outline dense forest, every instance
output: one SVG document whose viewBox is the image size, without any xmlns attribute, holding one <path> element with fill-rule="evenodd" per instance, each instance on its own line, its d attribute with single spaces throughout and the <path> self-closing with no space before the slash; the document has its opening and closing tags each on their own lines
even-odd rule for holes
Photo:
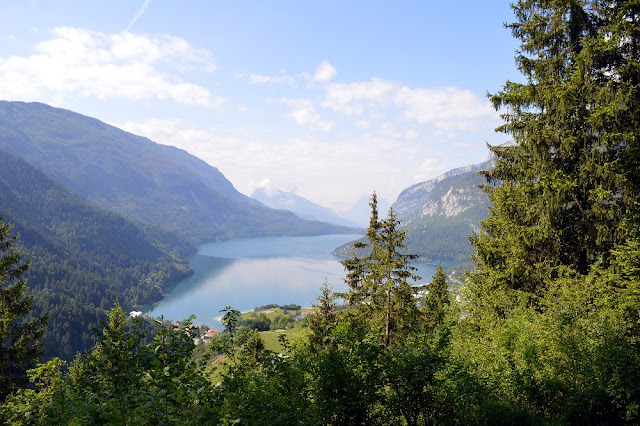
<svg viewBox="0 0 640 426">
<path fill-rule="evenodd" d="M 441 267 L 420 298 L 400 222 L 394 215 L 379 220 L 375 196 L 365 242 L 369 250 L 344 261 L 348 291 L 337 295 L 325 286 L 303 337 L 283 341 L 283 351 L 268 351 L 259 332 L 241 332 L 239 312 L 230 307 L 224 310 L 224 331 L 205 344 L 194 346 L 195 329 L 186 321 L 179 325 L 161 324 L 153 342 L 145 341 L 144 320 L 130 320 L 117 304 L 101 327 L 95 348 L 67 364 L 56 358 L 38 365 L 30 342 L 39 340 L 42 323 L 25 315 L 30 305 L 22 275 L 26 272 L 5 224 L 1 228 L 3 319 L 2 324 L 0 370 L 4 382 L 0 418 L 7 424 L 401 424 L 638 424 L 640 420 L 640 92 L 640 3 L 629 0 L 521 0 L 513 6 L 516 21 L 508 26 L 521 45 L 515 57 L 524 81 L 508 83 L 489 99 L 503 114 L 504 123 L 498 130 L 513 137 L 514 145 L 492 147 L 496 166 L 483 172 L 491 208 L 479 231 L 471 237 L 474 265 L 457 299 L 447 292 Z M 336 306 L 338 296 L 346 305 Z"/>
<path fill-rule="evenodd" d="M 30 290 L 34 295 L 33 313 L 37 316 L 48 315 L 44 353 L 47 358 L 55 356 L 71 361 L 79 351 L 89 348 L 96 342 L 90 329 L 95 328 L 117 299 L 127 308 L 150 304 L 161 299 L 165 286 L 190 274 L 190 269 L 182 254 L 194 248 L 168 232 L 141 226 L 114 213 L 97 208 L 66 188 L 47 177 L 40 171 L 19 158 L 0 151 L 0 202 L 5 214 L 5 220 L 13 224 L 14 230 L 20 237 L 17 243 L 23 250 L 23 257 L 30 260 L 31 265 L 25 275 L 30 285 Z"/>
</svg>

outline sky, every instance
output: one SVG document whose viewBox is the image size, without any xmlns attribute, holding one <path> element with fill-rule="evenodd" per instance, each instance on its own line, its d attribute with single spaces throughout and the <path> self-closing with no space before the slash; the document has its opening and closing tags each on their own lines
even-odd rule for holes
<svg viewBox="0 0 640 426">
<path fill-rule="evenodd" d="M 487 146 L 508 142 L 509 136 L 493 131 L 500 123 L 499 113 L 492 108 L 486 94 L 498 92 L 507 81 L 521 78 L 513 62 L 517 44 L 503 24 L 514 20 L 508 1 L 362 1 L 358 0 L 324 1 L 112 0 L 106 1 L 0 0 L 0 100 L 38 101 L 87 115 L 163 144 L 178 146 L 220 170 L 238 190 L 248 195 L 257 187 L 280 188 L 341 212 L 373 192 L 392 203 L 405 187 L 434 177 L 453 168 L 481 162 L 488 158 Z"/>
</svg>

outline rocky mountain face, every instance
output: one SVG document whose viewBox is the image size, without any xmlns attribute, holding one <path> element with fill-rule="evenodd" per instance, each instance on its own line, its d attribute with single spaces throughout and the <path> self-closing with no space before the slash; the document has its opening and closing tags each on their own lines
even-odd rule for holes
<svg viewBox="0 0 640 426">
<path fill-rule="evenodd" d="M 488 198 L 478 186 L 486 183 L 484 178 L 478 175 L 478 171 L 492 169 L 492 160 L 482 163 L 453 169 L 433 179 L 413 185 L 403 190 L 391 207 L 401 221 L 401 228 L 408 230 L 405 240 L 409 252 L 417 254 L 423 259 L 454 260 L 466 261 L 472 249 L 468 236 L 479 229 L 479 221 L 485 219 L 488 213 Z M 351 255 L 352 242 L 333 250 L 336 255 L 347 257 Z"/>
<path fill-rule="evenodd" d="M 479 229 L 479 221 L 487 217 L 488 211 L 488 200 L 486 194 L 477 186 L 486 183 L 484 178 L 478 175 L 478 171 L 490 169 L 492 165 L 492 160 L 483 163 L 454 169 L 433 179 L 413 185 L 403 191 L 392 206 L 398 217 L 402 222 L 402 227 L 408 230 L 406 241 L 409 247 L 415 252 L 426 258 L 441 259 L 466 259 L 471 251 L 468 236 Z"/>
</svg>

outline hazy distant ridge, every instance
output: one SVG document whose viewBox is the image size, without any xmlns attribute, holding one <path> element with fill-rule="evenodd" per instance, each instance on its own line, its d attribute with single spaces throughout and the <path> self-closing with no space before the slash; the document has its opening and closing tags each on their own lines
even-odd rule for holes
<svg viewBox="0 0 640 426">
<path fill-rule="evenodd" d="M 45 173 L 94 203 L 139 221 L 161 227 L 185 235 L 196 243 L 236 237 L 298 235 L 313 235 L 327 233 L 350 232 L 351 230 L 334 225 L 313 221 L 302 220 L 290 212 L 271 209 L 242 194 L 215 168 L 178 148 L 162 145 L 124 131 L 93 118 L 39 103 L 0 102 L 0 148 L 19 156 Z"/>
<path fill-rule="evenodd" d="M 251 195 L 251 197 L 274 209 L 281 209 L 290 211 L 303 219 L 320 221 L 340 225 L 354 227 L 358 226 L 355 222 L 347 220 L 328 207 L 324 207 L 315 203 L 296 194 L 273 188 L 257 188 Z"/>
</svg>

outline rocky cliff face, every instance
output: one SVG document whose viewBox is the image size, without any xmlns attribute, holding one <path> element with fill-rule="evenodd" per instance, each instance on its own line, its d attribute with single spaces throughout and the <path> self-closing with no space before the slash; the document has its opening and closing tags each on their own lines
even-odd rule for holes
<svg viewBox="0 0 640 426">
<path fill-rule="evenodd" d="M 492 168 L 492 160 L 483 163 L 454 169 L 433 179 L 416 184 L 404 190 L 393 205 L 394 210 L 402 222 L 402 227 L 408 230 L 406 241 L 410 249 L 425 258 L 444 259 L 462 259 L 467 258 L 472 249 L 467 237 L 479 228 L 479 221 L 487 217 L 488 198 L 478 186 L 486 182 L 477 172 Z"/>
<path fill-rule="evenodd" d="M 482 184 L 482 178 L 476 179 L 478 172 L 491 167 L 492 163 L 488 161 L 483 163 L 454 169 L 430 180 L 416 184 L 404 190 L 393 205 L 395 212 L 406 224 L 421 217 L 428 216 L 440 216 L 449 217 L 456 216 L 473 207 L 479 202 L 486 200 L 481 191 L 474 187 L 469 187 L 468 183 Z"/>
<path fill-rule="evenodd" d="M 392 206 L 401 223 L 401 227 L 408 230 L 405 240 L 409 252 L 417 254 L 424 259 L 444 260 L 448 259 L 465 261 L 473 249 L 468 238 L 473 232 L 479 230 L 479 221 L 485 219 L 488 213 L 488 197 L 478 186 L 486 183 L 484 178 L 478 175 L 481 170 L 487 170 L 493 167 L 492 159 L 483 163 L 457 168 L 430 180 L 413 185 L 402 192 Z M 351 256 L 352 242 L 335 249 L 334 254 L 346 257 Z"/>
</svg>

